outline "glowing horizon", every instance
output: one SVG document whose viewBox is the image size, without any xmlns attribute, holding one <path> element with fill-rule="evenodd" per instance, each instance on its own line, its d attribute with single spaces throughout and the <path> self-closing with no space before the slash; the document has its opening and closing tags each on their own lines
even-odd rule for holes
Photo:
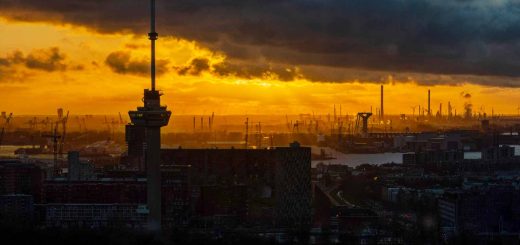
<svg viewBox="0 0 520 245">
<path fill-rule="evenodd" d="M 157 60 L 162 61 L 166 71 L 158 78 L 158 88 L 164 92 L 163 103 L 169 106 L 175 115 L 197 115 L 215 113 L 221 115 L 265 115 L 326 114 L 331 112 L 333 105 L 342 105 L 343 113 L 352 114 L 359 111 L 375 111 L 379 104 L 379 85 L 385 84 L 385 114 L 412 114 L 412 106 L 426 106 L 426 93 L 429 88 L 432 92 L 432 111 L 436 112 L 441 102 L 446 109 L 449 101 L 457 111 L 462 111 L 464 103 L 473 103 L 475 112 L 485 112 L 490 115 L 493 108 L 495 114 L 517 115 L 518 104 L 512 104 L 518 97 L 520 88 L 477 85 L 463 80 L 454 81 L 453 85 L 422 85 L 413 79 L 398 81 L 389 73 L 385 79 L 377 82 L 358 79 L 342 82 L 319 82 L 296 76 L 293 81 L 285 81 L 275 73 L 264 72 L 260 77 L 247 77 L 230 74 L 222 77 L 209 69 L 191 70 L 188 65 L 195 59 L 204 57 L 209 65 L 219 64 L 228 59 L 226 54 L 214 51 L 197 42 L 170 36 L 160 36 L 158 43 Z M 62 25 L 46 22 L 20 22 L 0 18 L 0 35 L 12 37 L 0 40 L 1 57 L 10 65 L 0 65 L 0 95 L 7 102 L 0 106 L 0 111 L 8 111 L 20 115 L 53 115 L 59 106 L 77 114 L 115 114 L 126 111 L 141 104 L 142 90 L 149 86 L 149 77 L 141 66 L 148 61 L 148 41 L 145 34 L 135 35 L 130 33 L 102 34 L 83 27 L 66 24 Z M 21 51 L 23 62 L 12 57 Z M 52 54 L 60 57 L 50 63 L 49 58 Z M 113 53 L 114 63 L 109 64 L 108 57 Z M 471 99 L 461 96 L 462 92 L 471 94 Z M 37 62 L 31 66 L 28 61 Z M 184 75 L 179 73 L 184 68 Z M 285 69 L 295 69 L 289 66 Z"/>
</svg>

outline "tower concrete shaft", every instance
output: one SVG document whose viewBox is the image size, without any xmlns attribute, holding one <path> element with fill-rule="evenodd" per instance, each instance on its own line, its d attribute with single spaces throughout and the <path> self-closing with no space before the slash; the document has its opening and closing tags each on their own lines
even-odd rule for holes
<svg viewBox="0 0 520 245">
<path fill-rule="evenodd" d="M 145 162 L 147 177 L 147 206 L 149 211 L 148 220 L 148 228 L 152 230 L 161 230 L 161 205 L 161 183 L 160 160 L 161 143 L 160 128 L 168 124 L 171 113 L 166 106 L 160 106 L 160 99 L 161 93 L 155 89 L 155 45 L 158 35 L 155 31 L 155 0 L 151 0 L 151 32 L 148 34 L 151 41 L 151 90 L 144 89 L 143 107 L 139 107 L 134 111 L 128 111 L 132 124 L 145 127 L 146 142 L 145 153 Z"/>
<path fill-rule="evenodd" d="M 146 127 L 146 142 L 145 161 L 146 165 L 147 187 L 147 206 L 149 210 L 148 223 L 149 228 L 153 230 L 159 230 L 161 226 L 161 215 L 162 211 L 161 207 L 162 203 L 161 190 L 160 158 L 160 127 Z"/>
</svg>

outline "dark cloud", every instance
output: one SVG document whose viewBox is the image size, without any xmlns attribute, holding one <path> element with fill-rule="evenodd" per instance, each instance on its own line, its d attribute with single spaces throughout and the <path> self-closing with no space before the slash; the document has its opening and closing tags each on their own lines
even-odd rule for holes
<svg viewBox="0 0 520 245">
<path fill-rule="evenodd" d="M 261 62 L 248 62 L 233 60 L 228 60 L 212 64 L 207 58 L 200 57 L 194 59 L 183 66 L 173 67 L 177 74 L 182 75 L 198 75 L 204 72 L 207 72 L 220 77 L 228 77 L 232 76 L 247 79 L 274 77 L 282 81 L 293 81 L 297 79 L 304 79 L 315 82 L 328 82 L 332 83 L 341 82 L 358 82 L 362 83 L 366 82 L 377 83 L 409 83 L 413 82 L 423 86 L 446 85 L 459 86 L 469 83 L 487 86 L 506 87 L 520 87 L 520 78 L 504 76 L 452 75 L 426 73 L 392 72 L 345 68 L 308 65 L 298 66 L 292 66 L 281 64 L 268 64 Z"/>
<path fill-rule="evenodd" d="M 26 56 L 20 51 L 16 51 L 9 55 L 3 58 L 0 57 L 0 66 L 6 67 L 10 67 L 15 65 L 22 64 L 26 67 L 30 69 L 42 70 L 44 71 L 51 72 L 59 70 L 63 70 L 67 69 L 67 65 L 64 63 L 65 59 L 65 55 L 56 47 L 52 47 L 47 49 L 38 49 L 31 52 Z"/>
<path fill-rule="evenodd" d="M 84 65 L 75 65 L 67 64 L 66 56 L 59 48 L 55 47 L 45 49 L 39 49 L 33 50 L 26 55 L 20 51 L 15 51 L 3 57 L 0 57 L 0 83 L 11 82 L 22 82 L 26 80 L 36 71 L 53 72 L 71 70 L 84 70 Z"/>
<path fill-rule="evenodd" d="M 185 66 L 176 67 L 177 74 L 182 75 L 198 75 L 204 72 L 209 72 L 214 75 L 222 77 L 226 77 L 233 76 L 248 79 L 272 77 L 276 78 L 282 81 L 291 81 L 299 77 L 299 75 L 296 68 L 286 68 L 286 66 L 261 63 L 254 64 L 242 62 L 225 61 L 214 64 L 210 64 L 209 59 L 201 57 L 192 60 Z"/>
<path fill-rule="evenodd" d="M 466 99 L 470 99 L 472 97 L 470 93 L 464 91 L 460 93 L 461 96 Z"/>
<path fill-rule="evenodd" d="M 145 59 L 137 60 L 132 58 L 130 52 L 124 51 L 116 51 L 111 53 L 106 57 L 105 62 L 111 69 L 113 71 L 120 74 L 129 74 L 141 76 L 146 76 L 150 74 L 150 61 Z M 159 76 L 163 75 L 164 73 L 168 71 L 168 66 L 167 68 L 168 61 L 164 60 L 156 60 L 156 74 Z"/>
<path fill-rule="evenodd" d="M 63 62 L 65 58 L 65 55 L 59 51 L 58 47 L 54 47 L 49 49 L 44 50 L 40 50 L 30 53 L 26 58 L 25 63 L 28 68 L 44 70 L 49 72 L 59 70 L 63 70 L 67 67 Z"/>
<path fill-rule="evenodd" d="M 176 68 L 178 74 L 181 75 L 188 75 L 186 74 L 193 75 L 199 75 L 204 71 L 208 71 L 210 67 L 209 60 L 205 58 L 194 58 L 188 65 Z"/>
<path fill-rule="evenodd" d="M 225 74 L 229 70 L 241 75 L 256 74 L 267 67 L 288 80 L 294 72 L 284 72 L 286 67 L 316 67 L 363 70 L 380 73 L 446 74 L 460 76 L 474 76 L 479 84 L 520 86 L 520 24 L 520 1 L 512 0 L 440 0 L 436 1 L 426 0 L 405 1 L 401 0 L 244 0 L 240 1 L 218 0 L 186 0 L 158 1 L 159 33 L 166 35 L 174 35 L 198 41 L 213 49 L 222 51 L 232 59 L 252 66 L 247 68 L 233 67 L 236 63 L 219 65 L 212 71 Z M 129 31 L 140 34 L 147 33 L 147 1 L 121 0 L 117 1 L 51 0 L 0 0 L 0 14 L 9 18 L 27 21 L 43 21 L 66 22 L 86 26 L 101 32 L 122 32 Z M 318 81 L 330 79 L 328 74 L 312 71 L 312 76 Z M 479 79 L 478 77 L 500 77 L 499 81 Z M 280 69 L 269 67 L 273 64 L 280 64 Z M 350 77 L 350 73 L 338 76 Z"/>
</svg>

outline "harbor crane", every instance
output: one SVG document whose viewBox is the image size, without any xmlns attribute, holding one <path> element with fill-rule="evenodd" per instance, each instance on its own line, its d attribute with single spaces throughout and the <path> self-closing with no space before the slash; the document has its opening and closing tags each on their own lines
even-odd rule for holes
<svg viewBox="0 0 520 245">
<path fill-rule="evenodd" d="M 368 120 L 372 115 L 372 113 L 370 112 L 359 112 L 357 115 L 356 125 L 356 129 L 359 130 L 361 126 L 361 133 L 365 138 L 368 134 Z"/>
</svg>

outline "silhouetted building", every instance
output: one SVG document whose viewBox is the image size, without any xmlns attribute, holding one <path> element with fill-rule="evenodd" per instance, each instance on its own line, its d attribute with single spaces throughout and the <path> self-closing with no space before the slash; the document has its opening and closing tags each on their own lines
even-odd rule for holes
<svg viewBox="0 0 520 245">
<path fill-rule="evenodd" d="M 447 163 L 461 163 L 464 159 L 464 151 L 459 151 L 431 150 L 427 150 L 429 151 L 413 152 L 404 153 L 402 157 L 403 161 L 403 164 L 426 164 Z"/>
<path fill-rule="evenodd" d="M 44 173 L 41 168 L 33 164 L 28 164 L 15 160 L 8 160 L 4 161 L 0 161 L 0 195 L 15 194 L 25 194 L 34 196 L 34 202 L 39 202 L 42 197 L 42 183 L 44 178 Z"/>
<path fill-rule="evenodd" d="M 48 204 L 38 205 L 45 210 L 44 217 L 46 227 L 53 227 L 72 228 L 76 227 L 91 228 L 120 228 L 124 227 L 131 228 L 141 228 L 145 226 L 148 212 L 144 205 L 132 204 L 125 204 L 113 203 L 109 204 L 97 203 L 69 203 L 57 204 L 52 203 Z"/>
<path fill-rule="evenodd" d="M 81 227 L 85 228 L 108 227 L 142 227 L 146 224 L 147 210 L 144 204 L 146 201 L 146 179 L 107 179 L 109 178 L 96 181 L 47 181 L 45 184 L 45 201 L 38 207 L 42 221 L 46 226 L 57 227 Z"/>
<path fill-rule="evenodd" d="M 482 187 L 470 190 L 462 190 L 447 192 L 438 202 L 441 229 L 447 237 L 458 234 L 475 235 L 492 235 L 496 236 L 502 234 L 520 234 L 520 192 L 513 186 L 498 186 Z"/>
<path fill-rule="evenodd" d="M 144 157 L 145 135 L 145 127 L 129 124 L 125 126 L 125 139 L 127 146 L 127 162 L 130 166 L 140 170 L 144 170 L 144 160 L 143 155 Z"/>
<path fill-rule="evenodd" d="M 191 165 L 161 165 L 162 197 L 162 213 L 163 227 L 174 227 L 185 226 L 189 224 L 193 212 L 192 209 L 192 196 L 191 173 Z"/>
<path fill-rule="evenodd" d="M 136 178 L 128 176 L 122 178 L 102 178 L 98 180 L 82 181 L 52 180 L 44 182 L 44 201 L 39 207 L 44 223 L 51 226 L 67 227 L 72 225 L 83 227 L 115 227 L 119 226 L 138 227 L 145 224 L 141 222 L 147 217 L 147 209 L 145 205 L 147 196 L 146 178 Z M 171 166 L 162 166 L 161 170 L 162 178 L 162 186 L 161 191 L 163 211 L 162 220 L 166 227 L 186 226 L 190 220 L 192 214 L 191 195 L 192 195 L 190 166 L 173 165 Z"/>
<path fill-rule="evenodd" d="M 15 223 L 21 223 L 21 222 L 30 224 L 33 222 L 34 214 L 34 200 L 32 195 L 20 194 L 9 194 L 7 195 L 0 195 L 0 219 L 4 221 Z"/>
<path fill-rule="evenodd" d="M 239 224 L 243 224 L 247 221 L 248 213 L 248 203 L 247 186 L 240 184 L 234 184 L 226 185 L 220 184 L 218 185 L 209 185 L 199 186 L 200 194 L 195 202 L 195 208 L 197 220 L 195 221 L 199 226 L 204 225 L 209 226 L 207 225 L 222 227 L 233 227 Z"/>
<path fill-rule="evenodd" d="M 276 225 L 286 227 L 295 227 L 308 228 L 311 221 L 311 184 L 310 173 L 311 163 L 310 158 L 312 149 L 300 147 L 299 143 L 295 142 L 288 147 L 281 148 L 281 147 L 276 148 L 276 187 L 275 185 L 276 201 L 275 209 Z"/>
<path fill-rule="evenodd" d="M 69 181 L 90 180 L 95 179 L 95 165 L 89 162 L 83 162 L 80 160 L 80 156 L 79 152 L 75 151 L 69 151 L 68 154 L 67 158 L 68 162 L 68 177 Z"/>
<path fill-rule="evenodd" d="M 504 145 L 500 146 L 494 146 L 486 148 L 482 151 L 482 160 L 486 161 L 490 161 L 495 163 L 500 162 L 504 162 L 511 161 L 515 159 L 515 148 L 510 146 Z"/>
<path fill-rule="evenodd" d="M 311 153 L 309 147 L 300 147 L 295 143 L 292 147 L 278 147 L 270 149 L 162 149 L 162 162 L 166 165 L 191 165 L 192 176 L 191 181 L 194 192 L 193 202 L 196 206 L 195 216 L 219 215 L 221 217 L 232 217 L 241 220 L 246 216 L 247 222 L 270 224 L 276 221 L 281 225 L 287 225 L 294 227 L 310 224 L 311 176 Z M 283 213 L 282 217 L 277 220 L 277 215 Z M 231 190 L 236 190 L 234 194 Z M 215 202 L 218 198 L 223 198 Z"/>
<path fill-rule="evenodd" d="M 125 203 L 144 204 L 146 201 L 146 194 L 145 187 L 146 179 L 111 179 L 108 178 L 95 181 L 77 181 L 71 182 L 64 180 L 60 180 L 46 181 L 44 184 L 44 203 L 73 203 L 77 204 L 82 203 L 102 204 L 119 203 Z"/>
</svg>

